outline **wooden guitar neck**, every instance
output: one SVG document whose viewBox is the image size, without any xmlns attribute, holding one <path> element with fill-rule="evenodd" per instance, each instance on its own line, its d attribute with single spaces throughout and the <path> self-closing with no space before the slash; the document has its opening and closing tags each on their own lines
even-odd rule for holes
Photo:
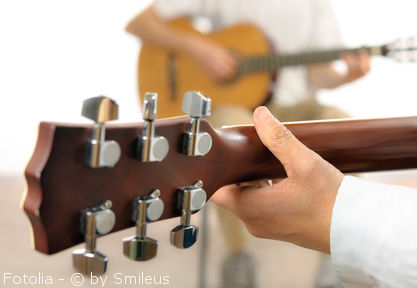
<svg viewBox="0 0 417 288">
<path fill-rule="evenodd" d="M 270 72 L 272 73 L 284 67 L 302 65 L 307 65 L 330 62 L 331 61 L 340 59 L 343 54 L 356 54 L 361 50 L 365 50 L 373 56 L 387 55 L 387 49 L 386 45 L 381 45 L 379 46 L 371 46 L 355 48 L 344 48 L 321 51 L 315 51 L 299 53 L 278 55 L 274 54 L 269 55 L 255 56 L 244 58 L 241 62 L 240 71 L 240 75 L 263 72 Z"/>
<path fill-rule="evenodd" d="M 371 119 L 367 120 L 347 120 L 325 121 L 301 122 L 287 123 L 286 127 L 302 142 L 308 147 L 317 153 L 344 173 L 391 170 L 417 167 L 417 121 L 417 117 L 405 117 L 403 118 Z M 230 171 L 237 171 L 221 184 L 233 183 L 263 178 L 285 177 L 285 172 L 279 163 L 260 143 L 253 126 L 245 126 L 218 130 L 218 132 L 227 144 L 231 159 L 226 162 L 231 163 Z"/>
</svg>

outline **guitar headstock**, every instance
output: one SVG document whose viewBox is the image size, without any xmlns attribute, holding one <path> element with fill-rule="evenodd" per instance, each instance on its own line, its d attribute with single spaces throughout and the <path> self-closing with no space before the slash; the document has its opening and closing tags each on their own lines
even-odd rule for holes
<svg viewBox="0 0 417 288">
<path fill-rule="evenodd" d="M 381 47 L 381 54 L 388 57 L 392 58 L 400 62 L 417 62 L 417 37 L 412 37 L 404 39 L 398 39 Z"/>
<path fill-rule="evenodd" d="M 145 97 L 144 110 L 144 122 L 127 124 L 104 124 L 117 116 L 117 105 L 107 97 L 98 97 L 84 101 L 83 114 L 96 122 L 92 125 L 82 125 L 44 122 L 40 123 L 37 145 L 25 173 L 28 186 L 24 207 L 33 227 L 34 245 L 38 251 L 48 254 L 52 254 L 82 242 L 86 240 L 86 248 L 74 252 L 74 266 L 83 273 L 104 273 L 107 258 L 95 250 L 95 241 L 97 236 L 131 227 L 136 225 L 138 234 L 124 241 L 124 255 L 135 260 L 147 260 L 156 255 L 156 241 L 146 236 L 146 222 L 182 216 L 177 226 L 170 232 L 171 242 L 175 247 L 186 248 L 195 243 L 198 228 L 190 224 L 191 213 L 199 210 L 217 189 L 227 184 L 254 179 L 270 174 L 277 175 L 278 165 L 264 165 L 269 161 L 276 161 L 259 140 L 253 127 L 236 134 L 236 129 L 213 129 L 203 117 L 210 113 L 210 100 L 195 91 L 185 94 L 183 109 L 189 116 L 155 120 L 156 104 L 156 95 L 151 93 Z M 261 158 L 260 166 L 241 164 L 242 157 L 249 163 Z M 270 167 L 275 167 L 272 174 Z M 243 156 L 251 152 L 249 157 Z"/>
</svg>

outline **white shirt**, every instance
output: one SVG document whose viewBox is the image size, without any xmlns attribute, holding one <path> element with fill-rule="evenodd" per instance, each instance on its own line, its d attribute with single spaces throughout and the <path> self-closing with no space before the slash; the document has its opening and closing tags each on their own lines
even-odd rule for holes
<svg viewBox="0 0 417 288">
<path fill-rule="evenodd" d="M 329 49 L 342 46 L 339 30 L 335 15 L 329 0 L 197 0 L 156 0 L 153 5 L 155 11 L 161 18 L 166 20 L 183 16 L 204 16 L 212 20 L 215 29 L 217 29 L 244 22 L 251 22 L 262 30 L 270 40 L 276 52 L 284 54 L 316 49 Z M 280 71 L 278 83 L 274 89 L 274 100 L 285 106 L 292 106 L 308 97 L 314 97 L 315 91 L 309 84 L 305 67 L 287 67 Z"/>
<path fill-rule="evenodd" d="M 345 176 L 339 189 L 333 211 L 330 236 L 331 252 L 331 259 L 336 272 L 344 287 L 417 287 L 417 190 L 404 187 L 381 184 L 350 176 Z"/>
</svg>

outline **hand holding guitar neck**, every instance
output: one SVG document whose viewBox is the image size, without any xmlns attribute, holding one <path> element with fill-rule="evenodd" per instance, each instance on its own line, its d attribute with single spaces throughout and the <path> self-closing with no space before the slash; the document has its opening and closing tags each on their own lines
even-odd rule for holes
<svg viewBox="0 0 417 288">
<path fill-rule="evenodd" d="M 254 110 L 254 122 L 256 131 L 262 142 L 282 164 L 287 174 L 287 178 L 276 179 L 272 180 L 272 185 L 264 180 L 226 186 L 217 191 L 211 198 L 215 203 L 233 212 L 245 223 L 249 232 L 257 237 L 281 240 L 294 243 L 301 246 L 329 253 L 329 232 L 333 205 L 343 176 L 341 172 L 295 138 L 287 128 L 276 120 L 266 107 L 261 107 Z"/>
<path fill-rule="evenodd" d="M 345 54 L 340 57 L 344 60 L 347 66 L 347 73 L 344 77 L 344 84 L 349 83 L 367 74 L 370 70 L 370 53 L 365 49 L 359 50 L 357 55 L 351 54 Z"/>
</svg>

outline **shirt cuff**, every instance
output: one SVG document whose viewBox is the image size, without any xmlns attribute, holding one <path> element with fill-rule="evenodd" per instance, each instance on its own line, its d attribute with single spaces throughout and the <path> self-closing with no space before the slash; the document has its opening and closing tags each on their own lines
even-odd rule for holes
<svg viewBox="0 0 417 288">
<path fill-rule="evenodd" d="M 377 183 L 351 176 L 345 176 L 342 182 L 334 205 L 330 233 L 330 246 L 332 263 L 337 274 L 344 287 L 417 287 L 416 269 L 417 265 L 417 230 L 414 224 L 417 218 L 417 191 L 414 189 Z"/>
</svg>

